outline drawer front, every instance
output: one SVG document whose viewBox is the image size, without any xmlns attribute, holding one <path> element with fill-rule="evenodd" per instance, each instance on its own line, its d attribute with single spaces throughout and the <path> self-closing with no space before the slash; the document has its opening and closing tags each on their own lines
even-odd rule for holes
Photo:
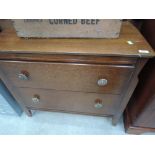
<svg viewBox="0 0 155 155">
<path fill-rule="evenodd" d="M 19 88 L 17 88 L 20 95 L 23 101 L 22 101 L 27 107 L 37 109 L 53 110 L 60 111 L 66 111 L 83 113 L 101 115 L 113 115 L 116 111 L 118 104 L 119 96 L 117 95 L 109 95 L 107 94 L 105 95 L 93 93 L 87 93 L 77 92 L 63 91 L 47 90 L 39 89 Z"/>
<path fill-rule="evenodd" d="M 120 94 L 131 75 L 135 67 L 131 66 L 124 66 L 102 65 L 80 64 L 55 63 L 44 63 L 38 62 L 40 63 L 30 62 L 7 62 L 1 61 L 0 64 L 1 69 L 4 73 L 7 76 L 14 86 L 19 87 L 42 88 L 44 89 L 63 90 L 79 91 L 88 92 L 106 93 L 115 94 Z"/>
</svg>

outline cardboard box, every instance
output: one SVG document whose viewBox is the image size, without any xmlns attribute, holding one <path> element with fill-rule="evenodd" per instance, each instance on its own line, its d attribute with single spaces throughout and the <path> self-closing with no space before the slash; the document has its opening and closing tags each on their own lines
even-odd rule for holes
<svg viewBox="0 0 155 155">
<path fill-rule="evenodd" d="M 118 38 L 120 33 L 121 25 L 122 21 L 118 19 L 15 19 L 17 20 L 12 20 L 18 36 L 20 37 L 37 38 Z"/>
</svg>

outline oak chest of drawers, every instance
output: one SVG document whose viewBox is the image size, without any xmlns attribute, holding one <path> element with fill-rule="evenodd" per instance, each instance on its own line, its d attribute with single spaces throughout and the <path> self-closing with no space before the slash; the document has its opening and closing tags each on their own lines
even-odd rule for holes
<svg viewBox="0 0 155 155">
<path fill-rule="evenodd" d="M 17 37 L 10 21 L 1 21 L 0 23 L 2 26 L 3 30 L 0 36 L 0 75 L 3 81 L 13 95 L 26 113 L 31 117 L 31 109 L 40 110 L 57 111 L 77 113 L 102 116 L 109 116 L 113 118 L 113 124 L 117 123 L 125 108 L 132 93 L 138 82 L 138 75 L 143 66 L 149 58 L 155 56 L 151 48 L 138 31 L 128 22 L 123 23 L 121 35 L 119 39 L 25 39 Z"/>
</svg>

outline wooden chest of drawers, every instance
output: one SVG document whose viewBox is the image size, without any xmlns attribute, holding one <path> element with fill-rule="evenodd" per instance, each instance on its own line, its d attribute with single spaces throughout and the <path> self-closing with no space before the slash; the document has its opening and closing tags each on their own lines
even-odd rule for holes
<svg viewBox="0 0 155 155">
<path fill-rule="evenodd" d="M 0 35 L 0 76 L 10 91 L 27 114 L 31 117 L 31 109 L 38 110 L 59 111 L 77 113 L 104 116 L 109 116 L 113 117 L 113 124 L 117 123 L 124 110 L 133 91 L 138 81 L 138 75 L 143 66 L 146 62 L 148 58 L 155 56 L 150 47 L 138 31 L 129 23 L 123 23 L 121 35 L 119 39 L 28 39 L 18 38 L 15 33 L 15 31 L 9 21 L 1 21 L 0 24 L 2 25 L 3 31 Z M 139 50 L 144 50 L 144 52 L 139 52 Z"/>
</svg>

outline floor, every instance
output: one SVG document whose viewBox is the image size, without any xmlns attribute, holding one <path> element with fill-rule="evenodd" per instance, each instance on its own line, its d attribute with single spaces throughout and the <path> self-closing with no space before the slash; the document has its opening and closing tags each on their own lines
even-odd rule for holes
<svg viewBox="0 0 155 155">
<path fill-rule="evenodd" d="M 13 134 L 20 135 L 22 134 L 27 135 L 41 135 L 45 134 L 60 135 L 64 134 L 67 135 L 98 135 L 98 134 L 105 135 L 120 135 L 125 134 L 123 125 L 123 121 L 121 119 L 117 126 L 112 126 L 111 118 L 84 115 L 72 114 L 65 113 L 51 112 L 46 112 L 34 111 L 33 116 L 34 117 L 29 117 L 24 113 L 19 117 L 11 107 L 9 104 L 10 103 L 11 105 L 11 101 L 9 102 L 6 101 L 6 98 L 0 94 L 0 134 L 3 135 L 5 134 L 10 135 L 15 135 Z M 4 96 L 7 97 L 8 99 L 8 96 Z"/>
<path fill-rule="evenodd" d="M 36 111 L 38 112 L 34 112 L 33 117 L 27 117 L 24 113 L 20 116 L 21 117 L 13 115 L 15 116 L 10 115 L 0 114 L 0 134 L 11 135 L 9 134 L 26 135 L 28 134 L 33 135 L 40 135 L 44 134 L 47 135 L 49 134 L 56 135 L 100 135 L 98 134 L 105 135 L 123 135 L 125 134 L 123 126 L 122 119 L 117 126 L 112 126 L 111 122 L 111 118 L 92 116 L 73 114 L 64 113 L 52 112 L 42 112 Z"/>
</svg>

